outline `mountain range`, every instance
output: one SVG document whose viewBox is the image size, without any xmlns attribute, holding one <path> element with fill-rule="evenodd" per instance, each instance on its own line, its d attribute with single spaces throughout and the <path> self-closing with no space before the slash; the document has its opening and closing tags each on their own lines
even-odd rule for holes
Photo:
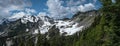
<svg viewBox="0 0 120 46">
<path fill-rule="evenodd" d="M 63 37 L 65 37 L 73 35 L 77 33 L 78 32 L 80 32 L 86 28 L 90 27 L 90 26 L 94 21 L 95 17 L 99 15 L 99 13 L 95 10 L 91 10 L 93 11 L 83 12 L 79 12 L 72 17 L 71 19 L 67 18 L 59 19 L 54 19 L 47 16 L 41 16 L 43 15 L 39 16 L 31 16 L 27 15 L 21 16 L 23 15 L 19 16 L 13 16 L 6 19 L 3 19 L 1 24 L 0 25 L 0 38 L 1 38 L 0 42 L 3 42 L 1 43 L 0 44 L 1 45 L 8 45 L 6 46 L 11 45 L 13 45 L 18 43 L 19 45 L 19 42 L 15 42 L 19 38 L 25 39 L 26 40 L 31 39 L 35 40 L 32 42 L 36 44 L 37 42 L 37 40 L 39 36 L 38 37 L 39 33 L 41 35 L 45 35 L 46 40 L 47 39 L 51 39 L 49 38 L 52 37 L 56 35 L 56 34 L 60 36 L 61 37 L 65 36 Z M 16 40 L 12 40 L 15 39 L 16 39 Z M 23 37 L 25 38 L 22 38 Z M 5 40 L 2 40 L 3 39 Z"/>
</svg>

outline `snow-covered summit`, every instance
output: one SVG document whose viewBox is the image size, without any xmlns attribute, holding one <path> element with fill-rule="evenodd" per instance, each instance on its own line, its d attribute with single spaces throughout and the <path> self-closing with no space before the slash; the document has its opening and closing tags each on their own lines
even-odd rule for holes
<svg viewBox="0 0 120 46">
<path fill-rule="evenodd" d="M 7 19 L 10 21 L 15 21 L 23 17 L 24 16 L 28 16 L 23 12 L 19 12 L 21 13 L 15 13 L 10 17 Z"/>
</svg>

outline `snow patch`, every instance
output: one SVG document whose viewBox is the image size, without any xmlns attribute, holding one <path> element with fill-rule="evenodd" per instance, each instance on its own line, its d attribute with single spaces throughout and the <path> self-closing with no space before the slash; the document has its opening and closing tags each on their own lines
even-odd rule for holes
<svg viewBox="0 0 120 46">
<path fill-rule="evenodd" d="M 4 23 L 2 22 L 4 21 L 0 20 L 0 24 Z"/>
<path fill-rule="evenodd" d="M 39 32 L 38 28 L 37 30 L 36 28 L 33 33 L 34 34 L 38 34 Z"/>
<path fill-rule="evenodd" d="M 44 21 L 44 25 L 43 23 L 42 27 L 39 27 L 41 34 L 45 34 L 47 31 L 48 33 L 48 31 L 52 25 L 53 24 L 48 23 L 50 22 Z"/>
<path fill-rule="evenodd" d="M 39 26 L 39 29 L 41 34 L 46 34 L 44 33 L 48 32 L 49 29 L 54 25 L 56 25 L 56 29 L 57 27 L 60 31 L 60 33 L 61 35 L 66 32 L 68 34 L 64 34 L 67 36 L 68 35 L 72 35 L 77 32 L 80 31 L 82 31 L 82 28 L 85 26 L 78 26 L 78 23 L 71 21 L 66 21 L 58 20 L 54 22 L 56 23 L 52 24 L 50 22 L 46 21 L 43 20 L 44 24 L 41 26 Z M 38 32 L 38 30 L 33 33 L 37 32 L 36 33 Z"/>
<path fill-rule="evenodd" d="M 7 19 L 10 21 L 15 21 L 21 18 L 26 15 L 24 12 L 19 12 L 21 13 L 15 13 L 10 17 Z"/>
<path fill-rule="evenodd" d="M 60 33 L 62 34 L 66 32 L 67 34 L 65 35 L 71 35 L 79 31 L 81 31 L 84 26 L 82 26 L 78 27 L 78 23 L 76 23 L 72 21 L 57 21 L 56 27 L 60 29 Z"/>
<path fill-rule="evenodd" d="M 6 46 L 10 46 L 13 45 L 13 41 L 9 38 L 7 38 L 6 42 Z"/>
<path fill-rule="evenodd" d="M 21 20 L 21 22 L 26 24 L 28 21 L 31 22 L 36 22 L 40 19 L 36 16 L 32 17 L 33 16 L 24 16 Z"/>
<path fill-rule="evenodd" d="M 30 29 L 26 29 L 26 32 L 30 31 L 28 30 Z"/>
</svg>

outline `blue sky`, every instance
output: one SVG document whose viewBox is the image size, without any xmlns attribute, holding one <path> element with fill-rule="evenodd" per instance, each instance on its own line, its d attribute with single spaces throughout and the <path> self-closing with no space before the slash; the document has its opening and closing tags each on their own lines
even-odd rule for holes
<svg viewBox="0 0 120 46">
<path fill-rule="evenodd" d="M 32 7 L 31 8 L 36 10 L 38 12 L 47 12 L 44 10 L 48 8 L 47 7 L 46 4 L 47 0 L 31 0 L 32 4 Z"/>
<path fill-rule="evenodd" d="M 55 18 L 61 18 L 68 17 L 72 17 L 72 15 L 73 15 L 77 12 L 79 11 L 84 12 L 91 10 L 97 10 L 102 6 L 100 2 L 98 1 L 100 0 L 0 0 L 0 11 L 1 9 L 0 14 L 0 19 L 8 17 L 13 16 L 13 14 L 18 14 L 19 12 L 19 15 L 21 11 L 22 12 L 25 14 L 30 15 L 45 15 Z"/>
</svg>

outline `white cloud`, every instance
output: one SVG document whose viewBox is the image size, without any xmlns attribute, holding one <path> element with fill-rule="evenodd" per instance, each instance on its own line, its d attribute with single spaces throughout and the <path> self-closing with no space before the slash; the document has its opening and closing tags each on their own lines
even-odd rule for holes
<svg viewBox="0 0 120 46">
<path fill-rule="evenodd" d="M 9 19 L 17 18 L 18 19 L 26 15 L 26 13 L 22 12 L 17 12 L 19 13 L 14 13 L 13 16 L 9 17 Z"/>
<path fill-rule="evenodd" d="M 41 12 L 36 16 L 47 16 L 47 13 L 45 12 Z"/>
<path fill-rule="evenodd" d="M 66 16 L 69 9 L 61 5 L 62 1 L 58 0 L 48 0 L 47 2 L 48 10 L 49 14 L 50 12 L 51 17 L 58 18 L 60 18 Z"/>
<path fill-rule="evenodd" d="M 0 0 L 0 19 L 2 19 L 10 16 L 10 11 L 19 10 L 21 10 L 25 8 L 26 7 L 30 7 L 31 6 L 31 2 L 28 0 L 29 1 L 23 0 Z"/>
<path fill-rule="evenodd" d="M 67 6 L 74 6 L 79 5 L 85 2 L 87 0 L 76 0 L 78 1 L 73 0 L 69 0 L 65 3 L 67 3 Z"/>
<path fill-rule="evenodd" d="M 19 13 L 15 13 L 7 19 L 9 19 L 9 21 L 14 21 L 19 19 L 26 15 L 28 15 L 24 12 L 17 12 Z"/>
<path fill-rule="evenodd" d="M 41 12 L 37 15 L 47 15 L 48 16 L 49 14 L 50 17 L 57 18 L 64 18 L 64 17 L 72 15 L 79 11 L 83 12 L 95 9 L 95 5 L 94 7 L 93 3 L 90 3 L 82 5 L 82 3 L 83 3 L 88 0 L 76 0 L 78 1 L 71 0 L 67 0 L 67 2 L 60 0 L 48 0 L 46 4 L 48 7 L 47 12 L 49 13 L 43 12 Z M 32 15 L 37 12 L 33 9 L 25 8 L 26 7 L 31 7 L 31 2 L 27 0 L 28 1 L 24 0 L 7 0 L 9 1 L 4 0 L 0 0 L 0 11 L 1 9 L 0 14 L 0 19 L 7 17 L 11 16 L 10 15 L 10 11 L 19 10 L 17 11 L 22 11 L 23 13 L 23 11 L 28 15 Z M 68 6 L 63 6 L 63 5 L 67 5 Z M 96 2 L 96 0 L 93 1 Z"/>
<path fill-rule="evenodd" d="M 19 12 L 13 13 L 12 16 L 8 17 L 9 21 L 14 21 L 19 19 L 23 17 L 23 16 L 27 16 L 32 15 L 37 12 L 33 9 L 25 8 L 27 9 L 24 9 Z"/>
<path fill-rule="evenodd" d="M 95 6 L 91 3 L 87 3 L 89 4 L 82 5 L 81 4 L 78 8 L 79 11 L 84 12 L 92 10 L 96 9 L 95 8 Z"/>
<path fill-rule="evenodd" d="M 95 6 L 91 3 L 86 4 L 82 5 L 81 3 L 85 2 L 87 0 L 79 0 L 74 2 L 73 0 L 70 0 L 66 2 L 67 3 L 65 4 L 69 6 L 64 6 L 62 5 L 63 1 L 59 0 L 48 0 L 47 3 L 48 9 L 48 13 L 50 13 L 50 16 L 56 18 L 63 18 L 71 14 L 74 14 L 79 11 L 84 12 L 91 10 L 94 10 L 95 8 Z M 93 0 L 95 1 L 97 0 Z M 64 1 L 64 3 L 65 3 L 65 2 Z"/>
<path fill-rule="evenodd" d="M 36 10 L 27 8 L 26 7 L 25 12 L 26 12 L 30 14 L 32 13 L 36 13 Z"/>
</svg>

